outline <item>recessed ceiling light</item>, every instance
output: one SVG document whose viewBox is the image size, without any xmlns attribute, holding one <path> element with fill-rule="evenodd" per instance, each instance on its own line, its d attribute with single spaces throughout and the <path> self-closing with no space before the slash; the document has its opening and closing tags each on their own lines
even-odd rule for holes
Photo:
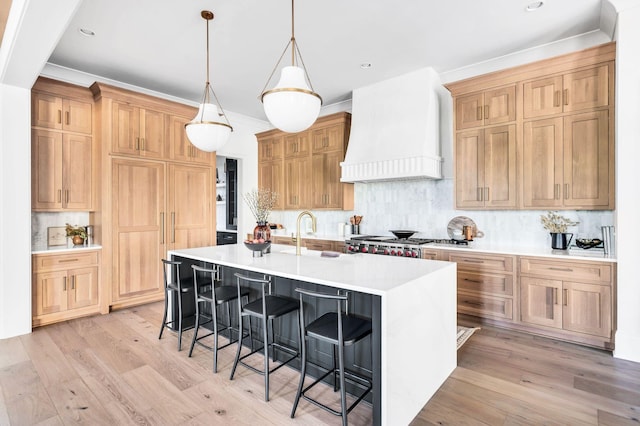
<svg viewBox="0 0 640 426">
<path fill-rule="evenodd" d="M 361 63 L 360 66 L 361 69 L 368 69 L 372 67 L 372 64 L 370 63 Z"/>
<path fill-rule="evenodd" d="M 83 35 L 89 37 L 95 36 L 95 32 L 89 29 L 85 28 L 79 28 L 79 32 Z"/>
<path fill-rule="evenodd" d="M 535 1 L 537 2 L 533 2 L 526 6 L 526 11 L 529 12 L 535 11 L 542 7 L 544 3 L 543 1 Z"/>
</svg>

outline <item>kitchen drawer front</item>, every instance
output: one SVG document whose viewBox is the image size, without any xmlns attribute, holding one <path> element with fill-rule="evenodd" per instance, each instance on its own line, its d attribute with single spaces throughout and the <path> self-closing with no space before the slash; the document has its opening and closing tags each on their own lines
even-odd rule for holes
<svg viewBox="0 0 640 426">
<path fill-rule="evenodd" d="M 52 270 L 59 269 L 67 269 L 98 264 L 98 251 L 82 251 L 82 252 L 52 255 L 34 255 L 33 264 L 34 271 Z"/>
<path fill-rule="evenodd" d="M 327 251 L 331 251 L 334 247 L 332 240 L 321 240 L 307 239 L 303 239 L 303 243 L 306 248 L 310 250 Z"/>
<path fill-rule="evenodd" d="M 509 272 L 513 272 L 514 257 L 510 256 L 488 255 L 476 255 L 466 254 L 450 253 L 448 257 L 449 261 L 457 263 L 459 271 L 464 270 L 476 272 L 492 271 Z"/>
<path fill-rule="evenodd" d="M 439 260 L 443 259 L 442 251 L 438 250 L 432 250 L 422 249 L 421 252 L 421 257 L 422 259 L 433 260 Z"/>
<path fill-rule="evenodd" d="M 459 271 L 457 280 L 458 289 L 476 292 L 486 293 L 501 296 L 513 296 L 513 276 L 506 274 L 489 274 L 487 273 L 481 274 L 465 271 Z"/>
<path fill-rule="evenodd" d="M 480 294 L 458 290 L 457 299 L 457 309 L 459 313 L 483 317 L 492 318 L 513 320 L 513 300 L 509 298 L 504 298 Z"/>
<path fill-rule="evenodd" d="M 271 239 L 272 243 L 275 244 L 287 245 L 294 246 L 295 244 L 293 241 L 291 237 L 283 236 L 272 236 Z"/>
<path fill-rule="evenodd" d="M 612 265 L 600 262 L 588 263 L 590 262 L 573 262 L 557 261 L 546 258 L 532 258 L 522 257 L 520 260 L 520 268 L 521 274 L 528 275 L 534 275 L 548 277 L 555 279 L 568 279 L 574 281 L 589 281 L 601 283 L 611 283 L 612 279 Z"/>
</svg>

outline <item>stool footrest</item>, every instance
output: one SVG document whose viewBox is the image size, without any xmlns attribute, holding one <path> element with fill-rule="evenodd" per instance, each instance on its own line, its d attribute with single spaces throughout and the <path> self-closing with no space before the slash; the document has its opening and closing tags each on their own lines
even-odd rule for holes
<svg viewBox="0 0 640 426">
<path fill-rule="evenodd" d="M 275 367 L 269 370 L 269 374 L 270 374 L 297 358 L 299 354 L 296 350 L 286 346 L 276 343 L 272 343 L 268 345 L 273 348 L 276 348 L 292 356 L 286 360 Z M 249 353 L 242 356 L 238 359 L 238 363 L 255 372 L 263 375 L 265 374 L 264 370 L 258 369 L 244 362 L 243 360 L 252 355 L 259 352 L 262 353 L 264 349 L 264 345 L 253 350 Z"/>
</svg>

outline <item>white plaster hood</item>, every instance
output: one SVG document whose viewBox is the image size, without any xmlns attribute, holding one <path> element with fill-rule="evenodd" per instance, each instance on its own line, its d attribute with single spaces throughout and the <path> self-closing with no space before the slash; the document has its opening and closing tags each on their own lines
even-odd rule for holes
<svg viewBox="0 0 640 426">
<path fill-rule="evenodd" d="M 345 159 L 341 164 L 342 169 L 341 182 L 359 182 L 425 178 L 442 179 L 442 158 L 440 154 L 440 125 L 438 92 L 444 89 L 436 72 L 429 67 L 358 89 L 353 91 L 351 131 Z"/>
</svg>

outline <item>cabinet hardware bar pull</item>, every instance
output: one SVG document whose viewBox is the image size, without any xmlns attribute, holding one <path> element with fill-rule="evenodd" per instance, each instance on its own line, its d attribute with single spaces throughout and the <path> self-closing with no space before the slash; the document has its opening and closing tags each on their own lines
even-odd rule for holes
<svg viewBox="0 0 640 426">
<path fill-rule="evenodd" d="M 558 290 L 557 288 L 553 288 L 553 304 L 557 305 L 558 303 Z"/>
<path fill-rule="evenodd" d="M 555 184 L 554 187 L 555 187 L 554 194 L 554 198 L 556 199 L 560 199 L 560 184 Z"/>
<path fill-rule="evenodd" d="M 171 243 L 175 243 L 175 212 L 172 212 L 171 215 Z"/>
<path fill-rule="evenodd" d="M 564 105 L 569 105 L 569 89 L 564 89 Z"/>
<path fill-rule="evenodd" d="M 484 263 L 484 261 L 483 260 L 471 259 L 463 259 L 464 262 L 471 263 Z"/>
<path fill-rule="evenodd" d="M 139 150 L 139 139 L 137 136 L 135 139 L 135 150 Z"/>
<path fill-rule="evenodd" d="M 69 202 L 69 190 L 67 190 L 69 189 L 65 190 L 65 199 L 66 199 L 65 203 L 68 204 Z"/>
<path fill-rule="evenodd" d="M 75 258 L 71 259 L 63 259 L 58 261 L 59 263 L 76 262 L 80 260 L 78 258 Z"/>
<path fill-rule="evenodd" d="M 164 244 L 165 242 L 165 227 L 164 212 L 162 212 L 160 213 L 161 225 L 161 244 Z"/>
<path fill-rule="evenodd" d="M 477 283 L 479 284 L 483 282 L 479 280 L 467 279 L 469 278 L 464 278 L 463 280 L 468 282 Z"/>
<path fill-rule="evenodd" d="M 573 269 L 569 268 L 565 268 L 549 267 L 550 270 L 560 271 L 567 272 L 573 272 Z"/>
<path fill-rule="evenodd" d="M 71 290 L 75 290 L 75 278 L 76 278 L 74 274 L 71 278 Z"/>
<path fill-rule="evenodd" d="M 65 124 L 68 125 L 70 124 L 70 114 L 67 110 L 65 113 Z"/>
<path fill-rule="evenodd" d="M 565 184 L 565 199 L 569 199 L 569 184 Z"/>
<path fill-rule="evenodd" d="M 63 277 L 63 291 L 66 291 L 67 289 L 67 277 L 65 277 L 67 276 Z"/>
<path fill-rule="evenodd" d="M 484 117 L 485 119 L 489 119 L 489 105 L 485 105 L 484 108 Z"/>
<path fill-rule="evenodd" d="M 60 188 L 57 192 L 58 192 L 58 202 L 62 202 L 61 196 L 62 196 L 61 194 L 62 192 Z"/>
<path fill-rule="evenodd" d="M 62 111 L 60 110 L 58 110 L 58 118 L 57 120 L 59 124 L 62 124 Z"/>
<path fill-rule="evenodd" d="M 465 304 L 477 306 L 483 306 L 483 304 L 482 302 L 478 302 L 470 301 L 467 300 L 463 302 L 465 303 Z"/>
<path fill-rule="evenodd" d="M 476 119 L 478 120 L 482 120 L 482 107 L 480 106 L 477 107 L 476 115 Z"/>
<path fill-rule="evenodd" d="M 141 150 L 144 151 L 145 149 L 145 138 L 141 138 Z"/>
<path fill-rule="evenodd" d="M 560 100 L 561 94 L 560 90 L 556 90 L 558 91 L 555 91 L 554 102 L 554 106 L 557 107 L 561 106 L 561 104 Z"/>
<path fill-rule="evenodd" d="M 563 289 L 563 305 L 566 306 L 568 305 L 568 291 L 567 289 Z"/>
</svg>

